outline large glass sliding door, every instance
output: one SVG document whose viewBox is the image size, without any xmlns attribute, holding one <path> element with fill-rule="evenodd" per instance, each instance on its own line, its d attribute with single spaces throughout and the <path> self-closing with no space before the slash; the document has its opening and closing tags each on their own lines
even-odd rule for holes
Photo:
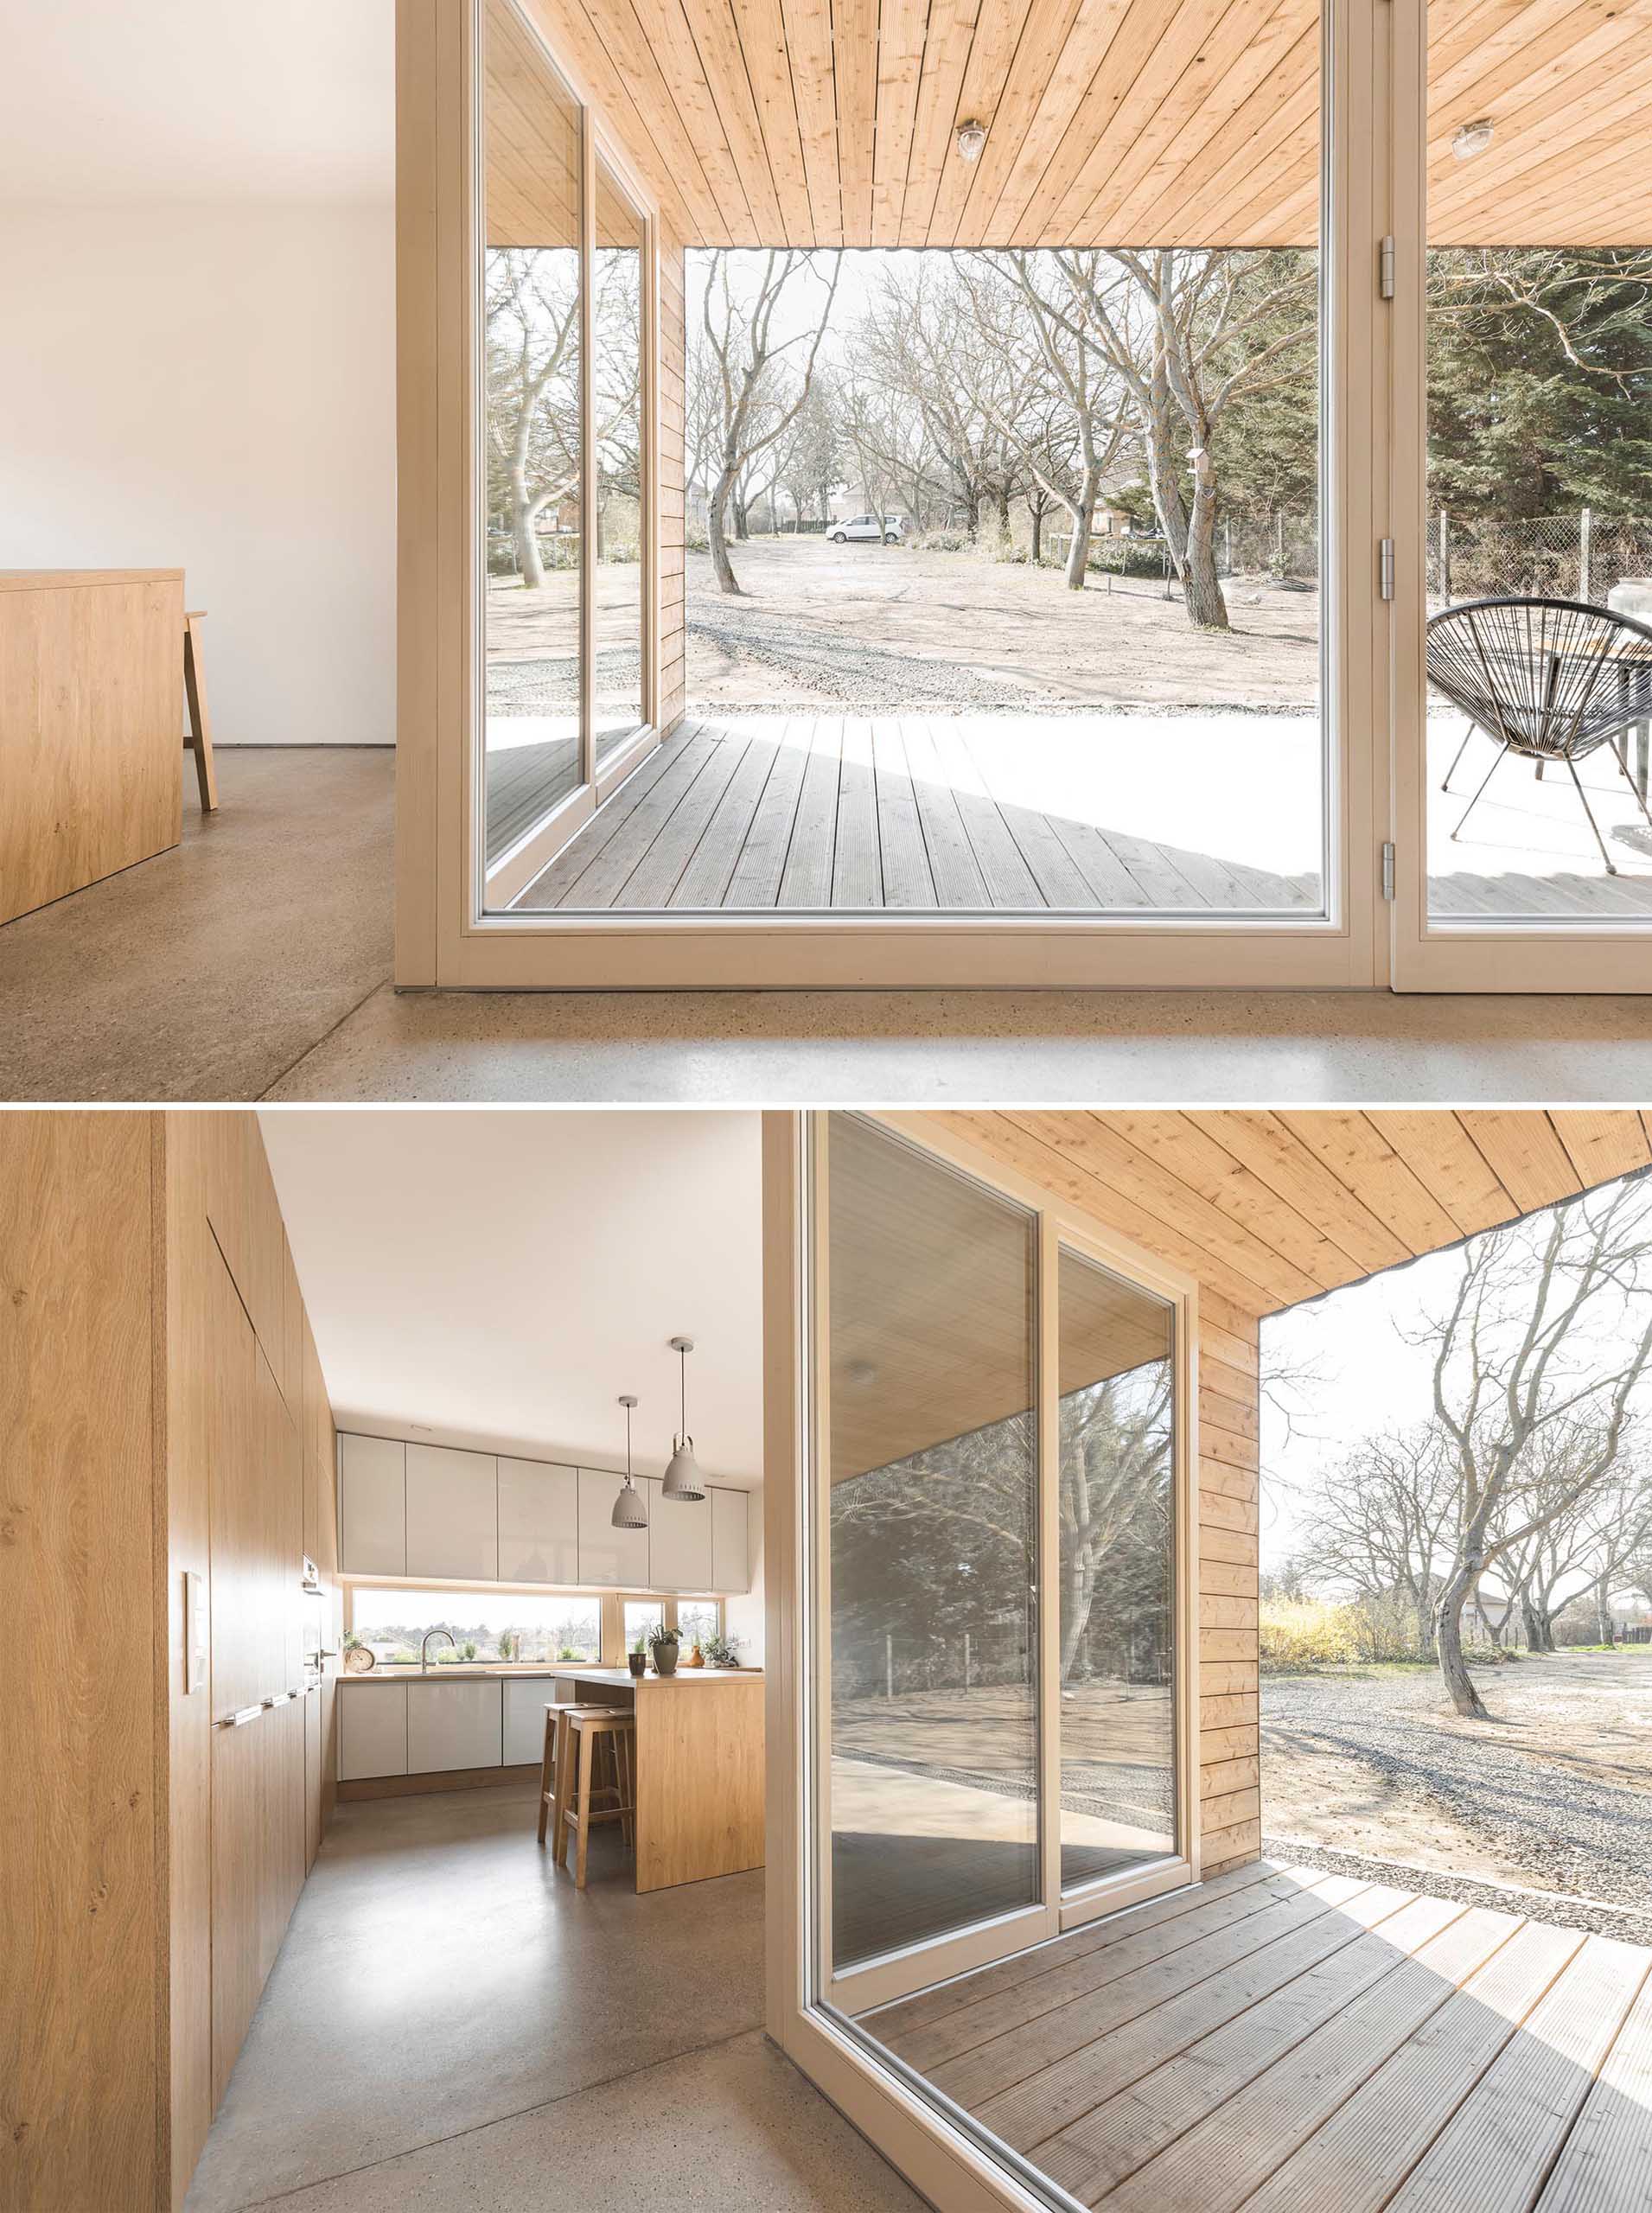
<svg viewBox="0 0 1652 2213">
<path fill-rule="evenodd" d="M 861 1120 L 834 1117 L 829 1135 L 830 1495 L 824 1507 L 830 1597 L 831 1966 L 834 1974 L 1039 1904 L 1036 1639 L 1037 1463 L 1036 1227 L 1034 1216 Z"/>
<path fill-rule="evenodd" d="M 1401 825 L 1401 854 L 1419 856 L 1402 880 L 1400 981 L 1438 987 L 1644 988 L 1652 956 L 1652 812 L 1647 791 L 1652 650 L 1652 199 L 1639 140 L 1652 63 L 1652 24 L 1640 8 L 1601 12 L 1557 0 L 1533 0 L 1512 15 L 1459 0 L 1431 0 L 1419 66 L 1402 77 L 1421 105 L 1396 121 L 1419 139 L 1415 347 L 1424 373 L 1418 593 L 1426 698 L 1409 704 L 1411 820 Z"/>
<path fill-rule="evenodd" d="M 839 1113 L 820 1119 L 814 1150 L 816 1442 L 809 1511 L 813 1632 L 813 1936 L 819 1994 L 852 2018 L 1186 1877 L 1190 1834 L 1182 1785 L 1183 1469 L 1176 1304 L 1162 1289 L 1132 1282 L 1071 1226 L 871 1119 Z"/>
<path fill-rule="evenodd" d="M 484 0 L 480 13 L 481 235 L 478 481 L 482 699 L 478 802 L 485 909 L 511 909 L 583 824 L 647 730 L 648 407 L 647 223 L 596 143 L 595 126 L 513 0 Z"/>
</svg>

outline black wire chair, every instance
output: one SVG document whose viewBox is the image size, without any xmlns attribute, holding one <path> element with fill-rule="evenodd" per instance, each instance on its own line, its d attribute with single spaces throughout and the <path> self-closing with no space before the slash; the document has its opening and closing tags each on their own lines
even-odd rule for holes
<svg viewBox="0 0 1652 2213">
<path fill-rule="evenodd" d="M 1468 717 L 1470 724 L 1441 787 L 1449 792 L 1451 780 L 1476 729 L 1496 741 L 1501 749 L 1451 835 L 1456 840 L 1502 760 L 1510 754 L 1534 761 L 1540 780 L 1547 763 L 1564 762 L 1572 777 L 1609 874 L 1617 873 L 1579 776 L 1577 763 L 1603 746 L 1609 747 L 1651 830 L 1652 812 L 1629 766 L 1623 744 L 1630 730 L 1652 716 L 1652 626 L 1583 603 L 1528 597 L 1489 598 L 1451 607 L 1428 619 L 1426 669 L 1432 685 Z"/>
</svg>

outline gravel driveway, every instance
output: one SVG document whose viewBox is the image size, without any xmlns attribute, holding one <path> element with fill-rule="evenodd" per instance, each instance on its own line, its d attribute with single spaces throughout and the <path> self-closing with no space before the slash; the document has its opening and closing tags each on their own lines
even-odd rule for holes
<svg viewBox="0 0 1652 2213">
<path fill-rule="evenodd" d="M 1387 1833 L 1394 1857 L 1461 1866 L 1460 1844 L 1470 1844 L 1481 1871 L 1543 1890 L 1652 1910 L 1652 1657 L 1582 1655 L 1477 1672 L 1477 1683 L 1499 1718 L 1489 1724 L 1464 1723 L 1445 1710 L 1436 1674 L 1265 1677 L 1261 1692 L 1266 1827 L 1273 1832 L 1367 1851 Z M 1344 1817 L 1327 1815 L 1333 1800 Z"/>
</svg>

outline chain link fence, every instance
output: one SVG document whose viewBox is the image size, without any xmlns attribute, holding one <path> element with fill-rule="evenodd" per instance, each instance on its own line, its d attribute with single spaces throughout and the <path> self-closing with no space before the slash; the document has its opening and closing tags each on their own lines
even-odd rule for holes
<svg viewBox="0 0 1652 2213">
<path fill-rule="evenodd" d="M 1571 514 L 1503 521 L 1461 518 L 1438 507 L 1429 517 L 1427 590 L 1431 602 L 1439 605 L 1485 597 L 1516 596 L 1566 599 L 1606 606 L 1613 589 L 1625 579 L 1652 577 L 1652 519 L 1600 514 L 1585 507 Z"/>
</svg>

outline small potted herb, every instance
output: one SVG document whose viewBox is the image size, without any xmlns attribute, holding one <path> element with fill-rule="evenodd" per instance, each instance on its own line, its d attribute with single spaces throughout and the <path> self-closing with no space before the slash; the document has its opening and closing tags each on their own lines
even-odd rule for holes
<svg viewBox="0 0 1652 2213">
<path fill-rule="evenodd" d="M 648 1642 L 656 1674 L 664 1677 L 673 1674 L 677 1666 L 679 1640 L 679 1632 L 660 1623 L 654 1626 L 648 1633 Z"/>
<path fill-rule="evenodd" d="M 714 1633 L 702 1640 L 706 1661 L 713 1669 L 737 1670 L 740 1668 L 739 1651 L 740 1640 Z"/>
<path fill-rule="evenodd" d="M 640 1680 L 645 1675 L 647 1661 L 646 1632 L 639 1629 L 628 1656 L 629 1671 L 634 1680 Z"/>
</svg>

